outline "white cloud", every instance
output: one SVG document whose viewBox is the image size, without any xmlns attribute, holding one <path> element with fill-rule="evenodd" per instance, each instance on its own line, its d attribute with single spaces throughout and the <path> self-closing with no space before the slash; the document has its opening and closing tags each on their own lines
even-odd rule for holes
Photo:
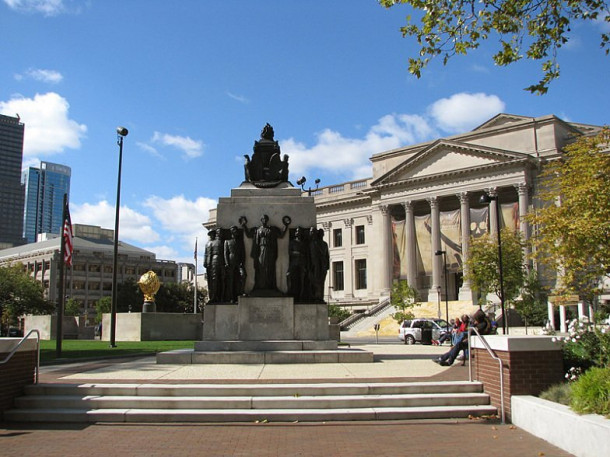
<svg viewBox="0 0 610 457">
<path fill-rule="evenodd" d="M 316 135 L 317 139 L 316 144 L 310 148 L 292 138 L 281 141 L 283 151 L 290 156 L 290 167 L 293 174 L 298 176 L 305 173 L 309 169 L 323 169 L 327 172 L 333 172 L 340 173 L 350 169 L 352 180 L 370 176 L 371 170 L 369 159 L 374 153 L 396 148 L 406 144 L 422 141 L 434 135 L 434 130 L 426 119 L 418 115 L 392 114 L 383 117 L 369 130 L 363 138 L 346 138 L 338 132 L 327 129 Z"/>
<path fill-rule="evenodd" d="M 155 253 L 157 259 L 166 260 L 173 260 L 179 262 L 193 263 L 195 258 L 178 260 L 180 253 L 170 246 L 164 245 L 160 245 L 158 246 L 147 246 L 146 249 L 147 250 Z"/>
<path fill-rule="evenodd" d="M 57 84 L 63 80 L 63 75 L 55 70 L 35 69 L 30 69 L 25 72 L 25 76 L 35 80 L 52 84 Z M 16 74 L 14 79 L 22 80 L 24 76 L 20 74 Z"/>
<path fill-rule="evenodd" d="M 435 121 L 438 127 L 445 132 L 456 133 L 466 132 L 503 111 L 505 107 L 505 103 L 497 96 L 480 93 L 471 94 L 467 93 L 457 93 L 448 98 L 443 98 L 433 103 L 429 108 L 430 115 Z"/>
<path fill-rule="evenodd" d="M 18 114 L 25 125 L 24 150 L 24 156 L 41 155 L 49 155 L 63 152 L 65 148 L 76 149 L 80 148 L 82 139 L 87 131 L 86 125 L 80 124 L 73 120 L 69 119 L 69 104 L 66 99 L 53 92 L 43 94 L 37 94 L 32 98 L 17 96 L 5 102 L 0 101 L 0 113 L 12 116 Z"/>
<path fill-rule="evenodd" d="M 202 155 L 204 146 L 202 142 L 197 140 L 194 140 L 187 136 L 188 137 L 166 134 L 158 132 L 154 132 L 151 142 L 160 144 L 164 146 L 170 146 L 178 149 L 182 151 L 186 158 L 195 158 Z"/>
<path fill-rule="evenodd" d="M 17 11 L 41 13 L 47 16 L 53 16 L 59 14 L 64 11 L 65 8 L 63 0 L 4 0 L 5 3 L 12 9 Z"/>
<path fill-rule="evenodd" d="M 132 241 L 143 244 L 153 243 L 160 240 L 160 236 L 153 228 L 149 217 L 126 206 L 121 206 L 120 210 L 119 225 L 119 240 Z M 115 206 L 109 204 L 105 199 L 94 204 L 86 203 L 79 205 L 70 203 L 70 209 L 72 222 L 76 224 L 96 225 L 108 229 L 114 229 L 115 219 Z"/>
<path fill-rule="evenodd" d="M 430 105 L 424 114 L 388 114 L 379 119 L 362 138 L 349 138 L 336 131 L 326 129 L 316 135 L 315 145 L 309 147 L 302 142 L 292 138 L 281 140 L 282 151 L 290 156 L 290 171 L 293 178 L 309 173 L 313 170 L 322 170 L 326 173 L 333 173 L 340 176 L 346 172 L 350 173 L 352 180 L 371 176 L 372 172 L 369 158 L 374 154 L 439 137 L 439 131 L 452 133 L 468 131 L 504 110 L 506 104 L 496 95 L 459 93 L 447 98 L 441 99 Z"/>
<path fill-rule="evenodd" d="M 207 222 L 210 209 L 216 208 L 217 204 L 216 200 L 200 197 L 195 200 L 188 200 L 182 194 L 169 199 L 165 199 L 157 196 L 151 196 L 144 202 L 144 206 L 152 209 L 155 218 L 161 222 L 163 228 L 169 232 L 193 238 L 203 230 L 202 223 Z"/>
<path fill-rule="evenodd" d="M 190 252 L 194 251 L 194 244 L 196 236 L 199 240 L 199 246 L 203 246 L 202 238 L 205 231 L 201 223 L 207 222 L 209 218 L 209 210 L 217 207 L 217 201 L 209 198 L 200 197 L 195 200 L 188 200 L 182 194 L 169 199 L 165 199 L 157 196 L 151 196 L 144 202 L 144 206 L 152 209 L 154 217 L 160 222 L 164 230 L 169 234 L 174 234 L 183 251 Z M 165 258 L 173 258 L 168 257 L 164 254 L 156 254 Z M 179 261 L 188 261 L 186 258 Z M 165 242 L 171 241 L 166 239 Z"/>
<path fill-rule="evenodd" d="M 157 149 L 150 145 L 142 142 L 136 142 L 136 145 L 146 152 L 152 156 L 160 158 L 165 158 L 158 151 Z"/>
<path fill-rule="evenodd" d="M 243 96 L 234 94 L 230 92 L 225 93 L 231 98 L 241 103 L 245 103 L 243 104 L 249 103 L 249 99 Z"/>
</svg>

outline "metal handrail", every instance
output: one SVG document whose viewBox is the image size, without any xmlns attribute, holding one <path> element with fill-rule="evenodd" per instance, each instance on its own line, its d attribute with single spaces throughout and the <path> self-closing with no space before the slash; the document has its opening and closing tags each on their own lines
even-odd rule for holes
<svg viewBox="0 0 610 457">
<path fill-rule="evenodd" d="M 36 351 L 37 355 L 36 359 L 35 380 L 35 384 L 38 384 L 39 379 L 40 357 L 40 339 L 41 341 L 40 333 L 38 329 L 33 329 L 28 332 L 7 356 L 4 360 L 0 361 L 0 366 L 8 362 L 21 346 L 29 337 L 33 333 L 35 333 L 37 338 L 36 345 Z"/>
<path fill-rule="evenodd" d="M 468 334 L 468 353 L 469 361 L 468 359 L 469 371 L 469 381 L 472 382 L 473 380 L 472 364 L 471 337 L 471 333 L 474 331 L 480 340 L 491 357 L 499 363 L 500 381 L 501 412 L 501 418 L 502 424 L 505 424 L 505 409 L 504 388 L 503 369 L 504 365 L 503 362 L 496 354 L 476 328 L 470 327 Z"/>
</svg>

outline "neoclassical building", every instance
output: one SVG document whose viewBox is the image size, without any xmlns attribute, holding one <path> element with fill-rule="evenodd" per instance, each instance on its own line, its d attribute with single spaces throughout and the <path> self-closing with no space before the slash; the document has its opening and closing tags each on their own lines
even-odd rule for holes
<svg viewBox="0 0 610 457">
<path fill-rule="evenodd" d="M 473 293 L 463 274 L 464 261 L 468 258 L 470 237 L 489 231 L 496 233 L 498 224 L 520 230 L 526 239 L 530 236 L 530 228 L 522 217 L 537 204 L 538 180 L 541 165 L 560 156 L 563 148 L 577 136 L 597 133 L 602 127 L 565 121 L 553 115 L 538 117 L 499 114 L 470 132 L 378 153 L 371 157 L 373 174 L 371 178 L 324 187 L 312 192 L 316 201 L 318 226 L 325 230 L 325 240 L 329 243 L 331 263 L 326 285 L 326 298 L 332 303 L 370 305 L 389 295 L 393 279 L 405 279 L 419 290 L 420 300 L 432 302 L 441 300 L 473 302 Z M 491 203 L 479 203 L 482 195 L 492 196 Z M 445 296 L 445 265 L 447 272 L 447 296 Z"/>
</svg>

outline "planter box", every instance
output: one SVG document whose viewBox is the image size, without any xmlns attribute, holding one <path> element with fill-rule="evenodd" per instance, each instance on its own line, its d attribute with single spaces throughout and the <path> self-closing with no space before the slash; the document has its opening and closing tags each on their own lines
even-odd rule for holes
<svg viewBox="0 0 610 457">
<path fill-rule="evenodd" d="M 513 424 L 530 433 L 578 457 L 597 457 L 610 454 L 610 421 L 599 415 L 579 415 L 566 406 L 531 396 L 512 396 L 512 420 Z"/>
</svg>

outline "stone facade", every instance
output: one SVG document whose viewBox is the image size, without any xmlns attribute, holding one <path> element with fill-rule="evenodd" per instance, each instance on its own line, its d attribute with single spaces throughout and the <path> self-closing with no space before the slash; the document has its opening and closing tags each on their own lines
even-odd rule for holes
<svg viewBox="0 0 610 457">
<path fill-rule="evenodd" d="M 521 231 L 526 240 L 532 231 L 522 217 L 537 205 L 538 176 L 542 163 L 559 157 L 563 148 L 578 135 L 597 133 L 601 127 L 567 122 L 551 115 L 537 118 L 500 114 L 470 132 L 378 153 L 372 156 L 373 177 L 325 187 L 312 192 L 316 202 L 318 227 L 323 228 L 330 250 L 330 269 L 325 287 L 325 300 L 334 303 L 366 307 L 388 296 L 394 279 L 405 279 L 417 288 L 422 301 L 472 302 L 474 298 L 468 282 L 463 280 L 463 265 L 468 256 L 468 239 L 481 233 L 498 231 L 496 200 L 487 205 L 478 202 L 484 193 L 498 198 L 501 226 L 509 226 Z M 447 251 L 447 292 L 445 288 L 443 255 L 435 255 L 435 251 Z"/>
<path fill-rule="evenodd" d="M 113 247 L 114 231 L 94 226 L 73 224 L 74 240 L 73 267 L 66 269 L 66 292 L 68 296 L 80 302 L 82 312 L 91 318 L 95 316 L 95 302 L 101 298 L 112 294 Z M 18 247 L 0 250 L 0 266 L 11 265 L 20 262 L 33 277 L 43 284 L 46 299 L 56 303 L 58 295 L 60 237 L 53 237 L 48 239 Z M 150 270 L 155 271 L 162 283 L 177 282 L 177 265 L 174 261 L 157 260 L 154 253 L 120 241 L 118 249 L 118 282 L 121 283 L 128 279 L 138 280 L 140 276 Z"/>
</svg>

